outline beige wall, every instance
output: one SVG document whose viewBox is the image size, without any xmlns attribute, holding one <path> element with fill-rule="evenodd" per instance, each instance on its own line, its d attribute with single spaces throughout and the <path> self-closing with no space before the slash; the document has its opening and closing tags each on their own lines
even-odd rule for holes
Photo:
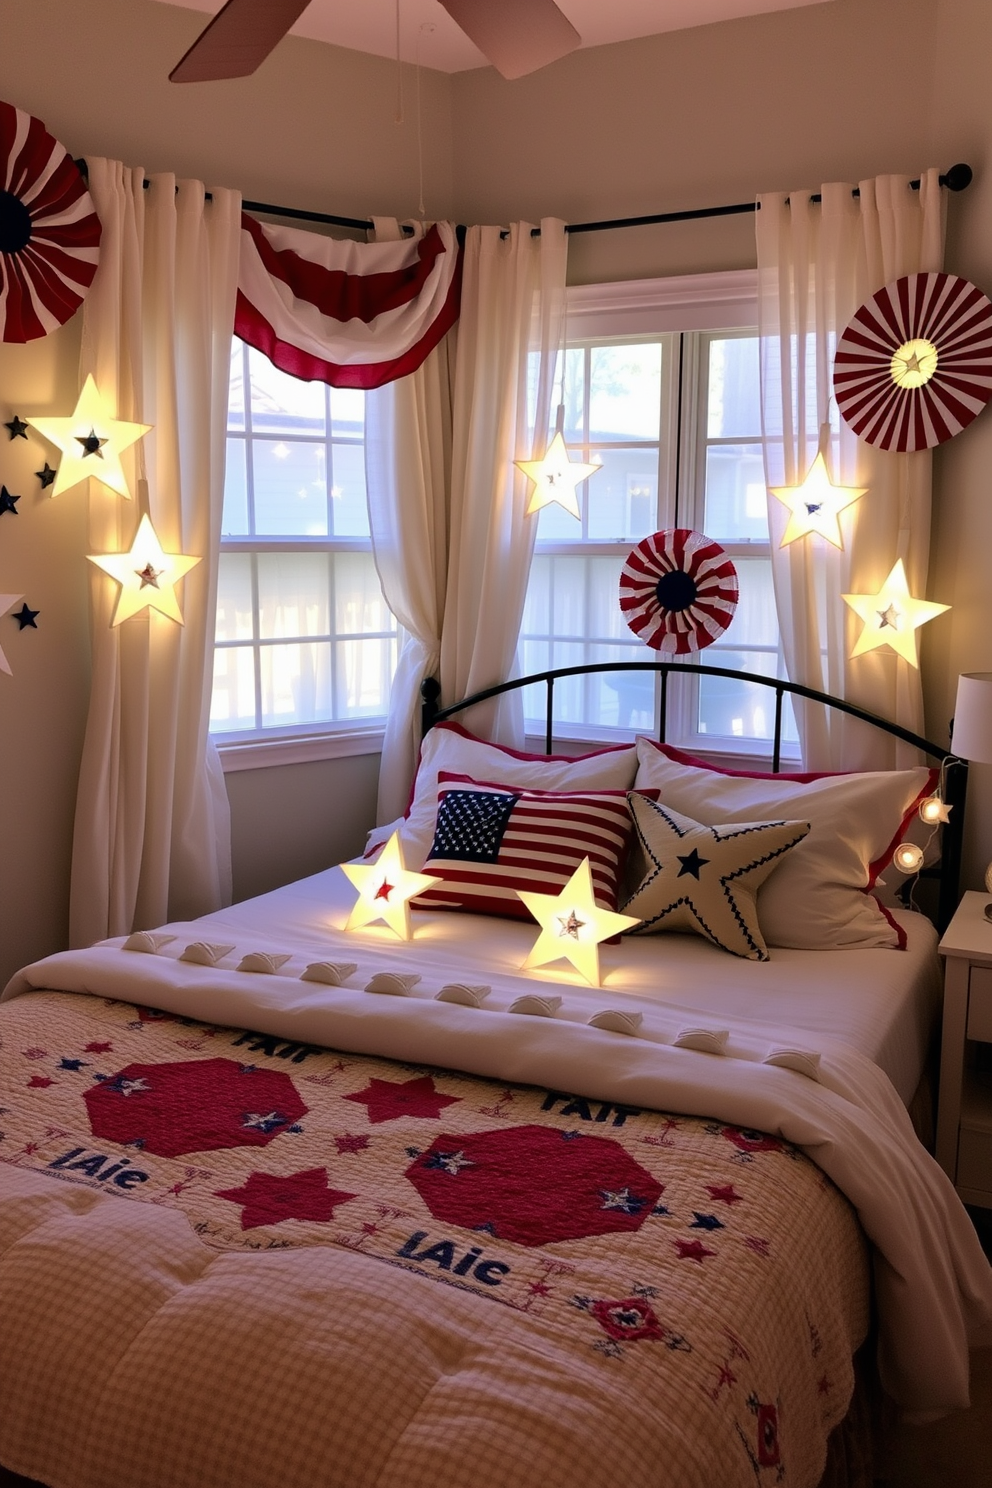
<svg viewBox="0 0 992 1488">
<path fill-rule="evenodd" d="M 488 69 L 461 75 L 422 74 L 427 211 L 473 221 L 557 214 L 574 221 L 747 200 L 757 192 L 968 160 L 979 172 L 975 187 L 949 204 L 948 266 L 992 289 L 992 184 L 984 175 L 992 131 L 987 75 L 992 46 L 992 7 L 987 0 L 836 0 L 827 4 L 577 53 L 535 77 L 507 84 Z M 0 97 L 39 115 L 74 154 L 99 153 L 240 188 L 249 196 L 348 214 L 416 210 L 417 156 L 409 69 L 406 124 L 395 125 L 395 73 L 389 62 L 290 37 L 252 80 L 179 89 L 165 75 L 202 23 L 202 14 L 140 0 L 4 0 Z M 0 974 L 63 943 L 75 771 L 85 714 L 87 652 L 82 502 L 71 494 L 49 503 L 32 476 L 45 454 L 39 443 L 8 445 L 0 429 L 0 480 L 24 494 L 20 517 L 0 516 L 0 591 L 23 591 L 42 612 L 37 635 L 0 618 L 14 677 L 0 676 L 0 835 L 7 869 L 0 904 Z M 992 414 L 938 453 L 931 596 L 955 606 L 926 632 L 924 659 L 929 731 L 944 737 L 958 670 L 992 668 L 987 554 L 992 550 Z M 375 756 L 230 775 L 238 894 L 252 893 L 355 850 L 374 811 Z M 569 273 L 575 282 L 746 266 L 754 261 L 752 219 L 743 217 L 573 238 Z M 76 330 L 68 329 L 30 347 L 0 347 L 0 414 L 68 407 L 75 379 Z M 976 770 L 967 841 L 970 881 L 992 853 L 992 767 Z"/>
<path fill-rule="evenodd" d="M 938 738 L 952 717 L 957 677 L 961 671 L 992 670 L 992 583 L 989 576 L 992 551 L 992 410 L 987 410 L 969 428 L 936 452 L 931 580 L 931 597 L 954 604 L 950 615 L 927 636 L 922 658 L 929 729 Z M 939 160 L 964 159 L 976 170 L 975 184 L 949 211 L 946 265 L 992 294 L 992 93 L 989 86 L 989 61 L 992 56 L 992 7 L 987 0 L 939 0 L 934 37 L 932 152 Z M 980 888 L 985 867 L 992 859 L 992 765 L 973 765 L 970 774 L 965 839 L 966 886 Z"/>
<path fill-rule="evenodd" d="M 490 69 L 454 76 L 456 210 L 467 221 L 558 215 L 575 222 L 750 201 L 757 193 L 896 171 L 916 172 L 925 161 L 930 103 L 926 87 L 914 90 L 914 106 L 906 108 L 907 82 L 929 67 L 935 0 L 835 0 L 825 4 L 576 52 L 545 71 L 508 84 Z M 570 278 L 579 283 L 741 267 L 755 262 L 753 218 L 744 216 L 575 237 L 569 241 Z"/>
<path fill-rule="evenodd" d="M 361 853 L 374 818 L 379 755 L 364 755 L 316 762 L 241 771 L 225 776 L 232 812 L 232 848 L 235 901 L 256 895 Z"/>
</svg>

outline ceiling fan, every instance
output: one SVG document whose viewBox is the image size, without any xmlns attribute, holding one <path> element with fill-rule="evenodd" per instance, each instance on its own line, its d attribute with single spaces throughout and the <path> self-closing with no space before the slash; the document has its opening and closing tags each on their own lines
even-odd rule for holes
<svg viewBox="0 0 992 1488">
<path fill-rule="evenodd" d="M 553 0 L 440 0 L 441 4 L 504 78 L 511 79 L 533 72 L 580 46 L 581 37 Z M 199 82 L 247 76 L 254 72 L 305 10 L 310 0 L 228 0 L 169 74 L 172 82 Z"/>
</svg>

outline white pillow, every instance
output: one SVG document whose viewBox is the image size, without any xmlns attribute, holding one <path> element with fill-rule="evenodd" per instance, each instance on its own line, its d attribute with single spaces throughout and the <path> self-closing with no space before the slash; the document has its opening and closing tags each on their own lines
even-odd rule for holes
<svg viewBox="0 0 992 1488">
<path fill-rule="evenodd" d="M 447 721 L 434 726 L 424 738 L 412 798 L 405 817 L 374 830 L 369 837 L 366 857 L 398 829 L 407 867 L 419 871 L 432 847 L 438 804 L 439 775 L 443 770 L 502 785 L 549 791 L 630 790 L 637 768 L 636 745 L 611 746 L 591 753 L 575 756 L 532 754 L 481 740 L 457 724 Z"/>
<path fill-rule="evenodd" d="M 901 771 L 837 774 L 802 780 L 773 775 L 734 774 L 701 764 L 684 764 L 685 756 L 640 736 L 635 789 L 657 789 L 662 803 L 709 826 L 729 822 L 799 819 L 810 822 L 810 834 L 794 848 L 757 891 L 759 923 L 767 944 L 802 949 L 905 946 L 905 933 L 869 893 L 921 798 L 931 790 L 936 773 L 925 767 Z"/>
</svg>

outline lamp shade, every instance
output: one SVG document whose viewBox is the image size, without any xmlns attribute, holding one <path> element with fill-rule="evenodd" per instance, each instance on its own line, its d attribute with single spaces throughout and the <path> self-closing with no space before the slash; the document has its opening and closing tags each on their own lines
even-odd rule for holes
<svg viewBox="0 0 992 1488">
<path fill-rule="evenodd" d="M 992 672 L 966 673 L 959 676 L 952 730 L 951 750 L 959 757 L 976 763 L 992 763 Z"/>
</svg>

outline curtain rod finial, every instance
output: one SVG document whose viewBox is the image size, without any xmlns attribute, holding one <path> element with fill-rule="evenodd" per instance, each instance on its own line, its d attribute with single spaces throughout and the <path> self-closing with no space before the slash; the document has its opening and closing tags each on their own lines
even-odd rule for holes
<svg viewBox="0 0 992 1488">
<path fill-rule="evenodd" d="M 973 181 L 973 170 L 967 163 L 958 163 L 951 166 L 941 178 L 942 183 L 951 191 L 958 192 L 965 190 Z"/>
</svg>

